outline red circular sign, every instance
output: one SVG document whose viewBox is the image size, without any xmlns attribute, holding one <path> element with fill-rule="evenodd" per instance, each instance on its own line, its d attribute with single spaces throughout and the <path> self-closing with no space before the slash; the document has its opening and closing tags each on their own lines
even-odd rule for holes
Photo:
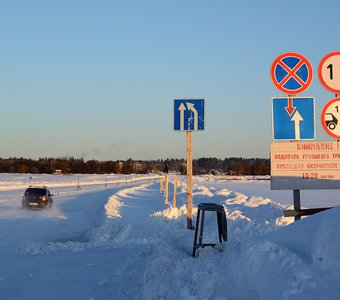
<svg viewBox="0 0 340 300">
<path fill-rule="evenodd" d="M 338 51 L 336 52 L 332 52 L 326 55 L 321 61 L 318 68 L 318 74 L 320 81 L 325 88 L 330 91 L 336 94 L 340 93 L 340 52 Z"/>
<path fill-rule="evenodd" d="M 288 52 L 281 55 L 276 58 L 273 63 L 270 70 L 271 78 L 275 86 L 281 91 L 286 94 L 291 95 L 295 95 L 300 93 L 307 89 L 310 84 L 312 80 L 313 72 L 312 67 L 308 60 L 303 56 L 297 53 L 292 52 Z"/>
<path fill-rule="evenodd" d="M 323 108 L 321 114 L 321 123 L 326 133 L 328 134 L 332 137 L 338 140 L 340 139 L 340 97 L 336 97 L 328 101 Z"/>
</svg>

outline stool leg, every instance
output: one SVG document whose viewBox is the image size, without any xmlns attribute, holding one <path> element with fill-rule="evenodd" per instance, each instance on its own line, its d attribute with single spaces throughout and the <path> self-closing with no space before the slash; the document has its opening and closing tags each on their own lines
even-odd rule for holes
<svg viewBox="0 0 340 300">
<path fill-rule="evenodd" d="M 205 210 L 203 210 L 202 213 L 201 225 L 200 230 L 199 243 L 200 247 L 202 244 L 203 234 L 204 224 Z"/>
<path fill-rule="evenodd" d="M 218 231 L 219 241 L 221 244 L 222 240 L 222 226 L 221 221 L 222 223 L 221 212 L 220 214 L 217 210 L 216 214 L 217 212 L 217 221 Z"/>
<path fill-rule="evenodd" d="M 221 217 L 222 219 L 222 223 L 221 221 L 222 227 L 222 231 L 226 232 L 225 233 L 224 240 L 227 241 L 228 239 L 228 228 L 226 216 L 224 209 L 223 209 Z"/>
<path fill-rule="evenodd" d="M 196 223 L 195 234 L 194 240 L 193 251 L 192 256 L 195 257 L 196 248 L 197 240 L 198 231 L 199 223 L 200 215 L 200 211 L 198 208 L 197 217 Z"/>
</svg>

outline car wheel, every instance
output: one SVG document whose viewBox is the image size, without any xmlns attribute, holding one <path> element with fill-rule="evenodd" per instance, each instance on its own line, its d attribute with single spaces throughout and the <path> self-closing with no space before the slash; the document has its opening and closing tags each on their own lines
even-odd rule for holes
<svg viewBox="0 0 340 300">
<path fill-rule="evenodd" d="M 334 130 L 336 127 L 335 123 L 330 123 L 328 126 L 330 130 Z"/>
</svg>

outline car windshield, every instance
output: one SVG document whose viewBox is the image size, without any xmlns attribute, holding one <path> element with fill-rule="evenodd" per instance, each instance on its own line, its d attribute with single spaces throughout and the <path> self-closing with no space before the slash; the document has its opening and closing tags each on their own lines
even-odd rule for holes
<svg viewBox="0 0 340 300">
<path fill-rule="evenodd" d="M 41 196 L 46 195 L 46 189 L 40 188 L 30 188 L 26 190 L 25 195 L 34 195 Z"/>
</svg>

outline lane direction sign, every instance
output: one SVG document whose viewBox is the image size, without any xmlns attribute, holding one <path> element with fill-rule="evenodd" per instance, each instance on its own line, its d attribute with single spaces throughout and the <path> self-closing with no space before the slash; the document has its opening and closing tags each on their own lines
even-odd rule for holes
<svg viewBox="0 0 340 300">
<path fill-rule="evenodd" d="M 174 99 L 174 130 L 179 131 L 203 131 L 205 123 L 205 103 L 204 99 Z"/>
<path fill-rule="evenodd" d="M 340 118 L 340 97 L 336 97 L 328 101 L 323 108 L 322 112 L 321 113 L 321 123 L 326 133 L 330 135 L 332 137 L 338 140 L 340 140 L 340 122 L 339 124 Z"/>
<path fill-rule="evenodd" d="M 315 102 L 313 97 L 277 97 L 272 99 L 272 120 L 273 140 L 314 140 L 316 135 L 315 116 Z"/>
<path fill-rule="evenodd" d="M 313 72 L 312 67 L 308 60 L 303 56 L 297 53 L 292 52 L 288 52 L 281 55 L 276 58 L 273 63 L 270 70 L 271 78 L 276 88 L 286 94 L 291 95 L 295 95 L 300 93 L 306 90 L 310 84 L 312 80 Z"/>
<path fill-rule="evenodd" d="M 318 68 L 318 74 L 320 81 L 325 88 L 330 91 L 336 94 L 340 94 L 340 52 L 338 51 L 336 52 L 332 52 L 326 55 L 321 61 Z"/>
</svg>

